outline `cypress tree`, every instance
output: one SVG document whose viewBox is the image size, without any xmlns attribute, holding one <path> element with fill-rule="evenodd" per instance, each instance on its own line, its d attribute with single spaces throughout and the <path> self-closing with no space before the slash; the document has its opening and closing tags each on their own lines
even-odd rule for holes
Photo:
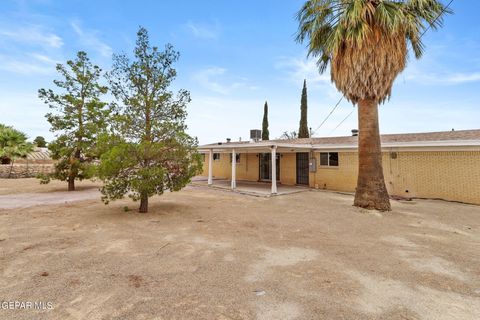
<svg viewBox="0 0 480 320">
<path fill-rule="evenodd" d="M 306 80 L 304 80 L 303 88 L 302 92 L 301 101 L 301 115 L 298 134 L 298 138 L 309 138 L 309 132 L 307 122 L 307 95 Z"/>
<path fill-rule="evenodd" d="M 262 125 L 262 140 L 269 140 L 268 119 L 268 105 L 266 100 L 264 107 L 264 113 Z"/>
</svg>

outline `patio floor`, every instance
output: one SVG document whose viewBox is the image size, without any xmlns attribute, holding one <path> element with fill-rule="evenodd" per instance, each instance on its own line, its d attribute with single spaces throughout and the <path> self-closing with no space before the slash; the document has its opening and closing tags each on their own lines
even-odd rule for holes
<svg viewBox="0 0 480 320">
<path fill-rule="evenodd" d="M 306 186 L 291 186 L 283 185 L 277 182 L 277 194 L 273 195 L 271 193 L 271 182 L 257 182 L 237 180 L 236 183 L 236 188 L 234 192 L 255 196 L 259 196 L 266 197 L 290 194 L 301 192 L 310 191 L 311 189 Z M 209 188 L 214 188 L 231 191 L 231 180 L 223 179 L 213 179 L 213 183 Z M 197 177 L 193 179 L 191 184 L 197 186 L 208 186 L 208 182 L 206 177 Z"/>
</svg>

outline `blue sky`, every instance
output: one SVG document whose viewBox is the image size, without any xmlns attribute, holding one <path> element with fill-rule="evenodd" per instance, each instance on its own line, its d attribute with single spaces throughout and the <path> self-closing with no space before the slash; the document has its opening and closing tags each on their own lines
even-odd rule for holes
<svg viewBox="0 0 480 320">
<path fill-rule="evenodd" d="M 317 128 L 341 96 L 330 82 L 329 74 L 319 75 L 314 61 L 305 59 L 305 47 L 294 42 L 297 25 L 294 16 L 303 1 L 246 0 L 242 1 L 152 1 L 74 0 L 66 1 L 44 0 L 0 0 L 0 122 L 14 126 L 32 137 L 43 134 L 48 140 L 54 137 L 44 116 L 48 109 L 37 97 L 38 88 L 53 88 L 52 80 L 56 78 L 55 64 L 73 58 L 77 50 L 87 51 L 93 61 L 105 70 L 110 69 L 112 52 L 132 52 L 138 25 L 145 26 L 150 32 L 152 43 L 161 47 L 169 41 L 182 54 L 177 66 L 178 76 L 173 87 L 191 90 L 192 100 L 188 107 L 189 133 L 198 137 L 201 143 L 223 140 L 228 137 L 248 139 L 249 129 L 260 128 L 264 101 L 268 100 L 271 138 L 279 137 L 283 131 L 298 129 L 300 96 L 303 79 L 307 79 L 310 127 Z M 456 14 L 446 17 L 444 28 L 438 31 L 429 31 L 424 37 L 427 52 L 421 60 L 409 59 L 408 67 L 396 80 L 391 100 L 380 107 L 381 133 L 395 133 L 480 128 L 480 24 L 476 15 L 480 8 L 480 1 L 453 0 L 452 7 Z M 352 110 L 352 105 L 344 100 L 324 125 L 314 133 L 318 136 L 348 135 L 357 125 L 356 111 L 339 127 L 334 129 Z"/>
</svg>

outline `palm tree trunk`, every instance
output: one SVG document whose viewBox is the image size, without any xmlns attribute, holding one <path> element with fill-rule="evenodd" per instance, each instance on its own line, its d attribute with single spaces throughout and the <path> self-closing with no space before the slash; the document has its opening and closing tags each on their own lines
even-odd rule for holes
<svg viewBox="0 0 480 320">
<path fill-rule="evenodd" d="M 147 213 L 148 211 L 148 195 L 146 194 L 142 194 L 141 196 L 140 203 L 139 212 L 142 213 Z"/>
<path fill-rule="evenodd" d="M 384 180 L 382 162 L 381 144 L 379 131 L 378 114 L 378 104 L 375 100 L 365 99 L 358 102 L 358 117 L 359 129 L 358 144 L 359 168 L 356 192 L 354 202 L 354 206 L 370 209 L 374 209 L 384 211 L 391 211 L 389 197 Z"/>
<path fill-rule="evenodd" d="M 9 172 L 8 177 L 9 178 L 10 178 L 12 173 L 14 161 L 14 159 L 11 159 L 11 163 Z"/>
</svg>

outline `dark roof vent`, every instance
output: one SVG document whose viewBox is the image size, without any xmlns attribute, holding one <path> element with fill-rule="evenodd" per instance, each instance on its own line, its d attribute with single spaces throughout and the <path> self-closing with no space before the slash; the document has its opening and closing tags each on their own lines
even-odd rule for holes
<svg viewBox="0 0 480 320">
<path fill-rule="evenodd" d="M 226 138 L 227 143 L 230 143 L 231 142 L 231 138 Z"/>
<path fill-rule="evenodd" d="M 262 132 L 262 131 L 257 129 L 253 129 L 251 130 L 250 131 L 250 138 L 251 140 L 256 142 L 261 140 Z"/>
<path fill-rule="evenodd" d="M 351 130 L 352 136 L 358 136 L 359 130 L 357 129 L 353 129 Z"/>
</svg>

